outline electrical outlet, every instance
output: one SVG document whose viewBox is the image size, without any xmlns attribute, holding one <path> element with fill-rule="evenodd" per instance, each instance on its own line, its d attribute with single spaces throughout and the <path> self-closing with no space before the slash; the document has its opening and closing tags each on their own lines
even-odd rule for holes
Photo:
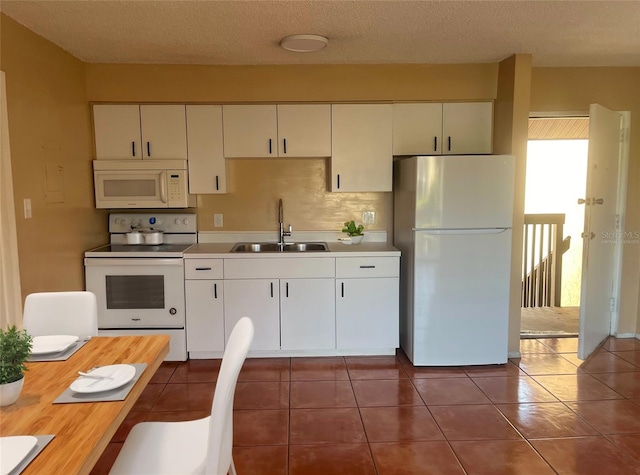
<svg viewBox="0 0 640 475">
<path fill-rule="evenodd" d="M 223 214 L 216 213 L 215 215 L 214 213 L 214 227 L 223 227 Z"/>
<path fill-rule="evenodd" d="M 376 212 L 374 211 L 365 211 L 363 212 L 362 213 L 362 220 L 363 224 L 368 225 L 372 225 L 376 223 Z"/>
</svg>

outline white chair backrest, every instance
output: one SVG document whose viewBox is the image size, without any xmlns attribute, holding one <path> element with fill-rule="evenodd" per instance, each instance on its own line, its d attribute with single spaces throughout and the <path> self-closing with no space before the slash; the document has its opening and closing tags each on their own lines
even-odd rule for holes
<svg viewBox="0 0 640 475">
<path fill-rule="evenodd" d="M 23 327 L 30 336 L 56 335 L 74 335 L 79 337 L 94 336 L 98 335 L 97 310 L 97 303 L 95 294 L 87 291 L 67 291 L 63 292 L 49 292 L 35 293 L 28 295 L 25 301 L 23 316 Z"/>
<path fill-rule="evenodd" d="M 206 474 L 226 474 L 232 462 L 233 424 L 233 404 L 236 384 L 238 377 L 251 345 L 254 333 L 254 327 L 250 318 L 242 317 L 233 328 L 225 349 L 215 389 L 212 408 L 206 466 Z"/>
</svg>

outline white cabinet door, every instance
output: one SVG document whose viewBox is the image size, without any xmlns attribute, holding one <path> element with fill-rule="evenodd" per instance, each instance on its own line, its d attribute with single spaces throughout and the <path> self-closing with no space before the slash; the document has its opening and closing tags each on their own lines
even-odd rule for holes
<svg viewBox="0 0 640 475">
<path fill-rule="evenodd" d="M 393 105 L 393 155 L 402 156 L 442 154 L 442 103 L 399 103 Z"/>
<path fill-rule="evenodd" d="M 280 281 L 281 323 L 281 349 L 286 350 L 335 349 L 335 308 L 334 279 L 289 279 Z"/>
<path fill-rule="evenodd" d="M 399 341 L 399 283 L 398 278 L 386 278 L 336 279 L 336 325 L 337 349 L 354 349 L 397 348 Z"/>
<path fill-rule="evenodd" d="M 140 105 L 142 139 L 143 143 L 143 157 L 147 159 L 187 159 L 187 139 L 186 128 L 185 105 Z"/>
<path fill-rule="evenodd" d="M 278 127 L 278 156 L 283 157 L 329 157 L 331 153 L 331 104 L 302 104 L 298 105 L 277 105 Z"/>
<path fill-rule="evenodd" d="M 331 192 L 380 192 L 392 190 L 392 106 L 388 104 L 333 104 L 332 109 L 332 125 Z"/>
<path fill-rule="evenodd" d="M 442 149 L 444 154 L 453 155 L 476 154 L 492 154 L 492 138 L 493 106 L 492 102 L 475 102 L 473 103 L 444 103 L 443 108 L 443 145 Z"/>
<path fill-rule="evenodd" d="M 279 297 L 279 279 L 248 279 L 246 280 L 224 280 L 225 341 L 227 341 L 234 326 L 244 315 L 251 318 L 255 328 L 255 332 L 251 350 L 280 350 Z"/>
<path fill-rule="evenodd" d="M 277 156 L 277 113 L 275 105 L 224 105 L 223 110 L 224 136 L 224 157 L 270 157 Z"/>
<path fill-rule="evenodd" d="M 96 153 L 96 159 L 100 160 L 115 159 L 142 159 L 142 146 L 140 128 L 140 114 L 138 105 L 101 105 L 93 105 L 93 112 Z"/>
<path fill-rule="evenodd" d="M 187 280 L 185 284 L 186 296 L 186 314 L 187 350 L 204 352 L 223 351 L 225 342 L 224 317 L 223 294 L 223 280 Z"/>
<path fill-rule="evenodd" d="M 223 151 L 222 106 L 216 105 L 186 105 L 189 178 L 189 192 L 193 194 L 218 193 L 226 193 L 226 164 Z"/>
</svg>

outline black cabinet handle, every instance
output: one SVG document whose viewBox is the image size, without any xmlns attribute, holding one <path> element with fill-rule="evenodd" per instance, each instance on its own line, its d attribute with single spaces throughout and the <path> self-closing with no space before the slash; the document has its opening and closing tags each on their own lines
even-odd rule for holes
<svg viewBox="0 0 640 475">
<path fill-rule="evenodd" d="M 448 140 L 448 151 L 451 151 L 451 138 L 449 135 Z"/>
<path fill-rule="evenodd" d="M 269 139 L 269 154 L 272 154 L 272 139 Z"/>
<path fill-rule="evenodd" d="M 289 285 L 287 281 L 286 286 L 286 296 L 288 299 L 289 295 Z"/>
<path fill-rule="evenodd" d="M 136 155 L 135 145 L 135 141 L 132 141 L 132 156 L 135 157 Z"/>
<path fill-rule="evenodd" d="M 199 271 L 209 271 L 213 269 L 210 267 L 197 267 L 196 270 Z"/>
<path fill-rule="evenodd" d="M 340 189 L 340 174 L 337 174 L 337 189 Z"/>
<path fill-rule="evenodd" d="M 219 189 L 219 178 L 216 174 L 215 180 L 215 184 L 217 192 Z"/>
<path fill-rule="evenodd" d="M 434 139 L 434 151 L 437 151 L 437 136 L 435 136 Z"/>
<path fill-rule="evenodd" d="M 274 294 L 273 296 L 273 282 L 270 283 L 270 287 L 271 291 L 270 289 L 271 298 L 273 298 Z"/>
<path fill-rule="evenodd" d="M 147 142 L 147 153 L 148 157 L 151 157 L 150 148 L 150 142 Z"/>
<path fill-rule="evenodd" d="M 287 146 L 286 139 L 287 138 L 283 139 L 283 150 L 286 155 L 287 152 Z"/>
<path fill-rule="evenodd" d="M 359 267 L 362 269 L 370 269 L 375 268 L 375 265 L 360 265 Z"/>
<path fill-rule="evenodd" d="M 341 283 L 341 297 L 345 298 L 344 297 L 344 283 L 345 282 Z"/>
<path fill-rule="evenodd" d="M 217 291 L 217 285 L 218 284 L 214 283 L 214 298 L 216 299 L 218 298 Z"/>
</svg>

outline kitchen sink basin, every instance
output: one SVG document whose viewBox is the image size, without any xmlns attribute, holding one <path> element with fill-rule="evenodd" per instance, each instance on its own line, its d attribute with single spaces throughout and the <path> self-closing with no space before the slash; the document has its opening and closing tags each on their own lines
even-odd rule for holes
<svg viewBox="0 0 640 475">
<path fill-rule="evenodd" d="M 282 246 L 276 243 L 237 243 L 231 250 L 231 252 L 264 253 L 267 252 L 317 252 L 328 251 L 328 245 L 323 242 L 301 242 L 299 243 L 287 243 Z"/>
</svg>

